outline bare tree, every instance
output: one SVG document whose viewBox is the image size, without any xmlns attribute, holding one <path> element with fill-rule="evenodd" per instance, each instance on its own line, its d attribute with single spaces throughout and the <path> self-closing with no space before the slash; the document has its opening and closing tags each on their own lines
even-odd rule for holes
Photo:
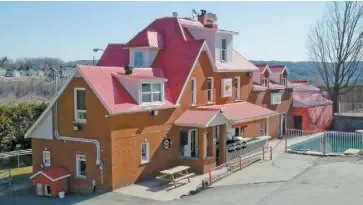
<svg viewBox="0 0 363 205">
<path fill-rule="evenodd" d="M 326 85 L 329 96 L 333 102 L 333 111 L 334 113 L 338 111 L 338 96 L 348 92 L 357 85 L 363 70 L 363 66 L 361 62 L 363 55 L 363 34 L 362 30 L 363 10 L 363 2 L 333 2 L 329 8 L 329 13 L 313 27 L 309 35 L 308 52 L 311 61 L 313 61 L 313 66 Z"/>
</svg>

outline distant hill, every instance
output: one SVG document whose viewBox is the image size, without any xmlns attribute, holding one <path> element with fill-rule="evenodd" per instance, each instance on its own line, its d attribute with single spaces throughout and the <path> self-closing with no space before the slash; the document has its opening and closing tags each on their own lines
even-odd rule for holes
<svg viewBox="0 0 363 205">
<path fill-rule="evenodd" d="M 316 72 L 312 67 L 312 62 L 308 61 L 293 62 L 291 61 L 261 61 L 251 60 L 252 63 L 257 64 L 279 65 L 285 65 L 288 67 L 289 71 L 289 77 L 288 75 L 289 80 L 307 80 L 316 85 L 324 85 L 324 83 Z M 67 62 L 67 65 L 71 65 L 75 66 L 78 64 L 86 65 L 90 65 L 94 64 L 92 60 L 76 60 L 78 61 L 73 61 Z M 96 59 L 95 64 L 98 63 Z M 363 82 L 363 75 L 361 81 Z"/>
</svg>

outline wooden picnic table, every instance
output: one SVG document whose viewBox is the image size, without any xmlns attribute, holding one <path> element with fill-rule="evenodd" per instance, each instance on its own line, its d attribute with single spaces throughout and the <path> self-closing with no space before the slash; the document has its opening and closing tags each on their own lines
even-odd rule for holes
<svg viewBox="0 0 363 205">
<path fill-rule="evenodd" d="M 177 167 L 172 167 L 172 168 L 161 171 L 159 172 L 163 175 L 156 177 L 156 178 L 160 180 L 169 182 L 173 182 L 174 186 L 177 187 L 177 182 L 184 179 L 188 179 L 188 182 L 190 182 L 190 177 L 194 176 L 196 174 L 192 173 L 188 173 L 188 169 L 190 169 L 190 167 L 188 166 L 175 166 Z"/>
</svg>

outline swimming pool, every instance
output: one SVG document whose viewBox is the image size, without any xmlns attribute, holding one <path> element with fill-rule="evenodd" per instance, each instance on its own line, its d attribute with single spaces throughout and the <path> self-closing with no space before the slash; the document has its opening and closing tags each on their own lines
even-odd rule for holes
<svg viewBox="0 0 363 205">
<path fill-rule="evenodd" d="M 326 153 L 344 153 L 348 149 L 363 149 L 363 134 L 357 133 L 349 133 L 343 132 L 327 131 L 326 134 Z M 308 151 L 323 152 L 323 147 L 324 141 L 323 139 L 324 133 L 318 133 L 311 136 L 308 136 L 306 140 L 302 141 L 290 146 L 289 149 L 292 151 Z"/>
</svg>

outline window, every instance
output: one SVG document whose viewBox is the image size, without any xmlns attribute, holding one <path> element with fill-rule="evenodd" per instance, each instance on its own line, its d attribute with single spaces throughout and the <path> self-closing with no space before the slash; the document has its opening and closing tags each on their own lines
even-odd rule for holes
<svg viewBox="0 0 363 205">
<path fill-rule="evenodd" d="M 268 87 L 268 83 L 269 85 L 268 80 L 267 78 L 263 78 L 262 80 L 262 84 L 264 87 Z"/>
<path fill-rule="evenodd" d="M 265 123 L 263 120 L 260 124 L 260 136 L 265 136 Z"/>
<path fill-rule="evenodd" d="M 192 97 L 191 95 L 192 99 L 192 105 L 196 105 L 196 80 L 197 79 L 193 78 L 191 80 L 191 91 Z"/>
<path fill-rule="evenodd" d="M 187 132 L 180 132 L 180 146 L 181 156 L 186 157 L 198 158 L 198 135 L 197 130 L 193 129 L 194 130 L 190 130 Z"/>
<path fill-rule="evenodd" d="M 163 100 L 162 84 L 160 83 L 148 83 L 150 84 L 143 83 L 141 86 L 141 103 L 144 104 L 148 104 L 161 103 Z"/>
<path fill-rule="evenodd" d="M 285 86 L 287 85 L 287 79 L 286 78 L 282 78 L 281 80 L 281 84 Z"/>
<path fill-rule="evenodd" d="M 85 88 L 75 88 L 74 91 L 74 98 L 75 120 L 76 122 L 85 123 L 86 121 L 86 114 L 85 97 Z"/>
<path fill-rule="evenodd" d="M 142 67 L 144 66 L 143 53 L 144 52 L 139 51 L 135 51 L 134 54 L 134 66 L 137 67 Z"/>
<path fill-rule="evenodd" d="M 271 93 L 271 103 L 272 105 L 276 105 L 281 104 L 281 93 Z"/>
<path fill-rule="evenodd" d="M 83 178 L 87 177 L 86 168 L 86 156 L 82 155 L 76 155 L 76 176 L 79 177 L 83 177 Z"/>
<path fill-rule="evenodd" d="M 227 41 L 226 39 L 222 39 L 221 42 L 221 61 L 227 61 Z"/>
<path fill-rule="evenodd" d="M 235 130 L 235 135 L 236 137 L 241 136 L 240 127 L 236 127 Z"/>
<path fill-rule="evenodd" d="M 208 102 L 214 102 L 214 98 L 213 93 L 214 85 L 213 78 L 208 78 L 207 81 L 207 88 Z"/>
<path fill-rule="evenodd" d="M 149 143 L 147 142 L 145 142 L 141 144 L 141 164 L 148 163 L 150 159 L 149 152 Z"/>
<path fill-rule="evenodd" d="M 236 88 L 235 100 L 240 100 L 240 77 L 236 77 L 235 80 L 235 90 Z"/>
<path fill-rule="evenodd" d="M 49 167 L 51 166 L 51 162 L 50 151 L 43 151 L 43 163 L 45 167 Z"/>
</svg>

